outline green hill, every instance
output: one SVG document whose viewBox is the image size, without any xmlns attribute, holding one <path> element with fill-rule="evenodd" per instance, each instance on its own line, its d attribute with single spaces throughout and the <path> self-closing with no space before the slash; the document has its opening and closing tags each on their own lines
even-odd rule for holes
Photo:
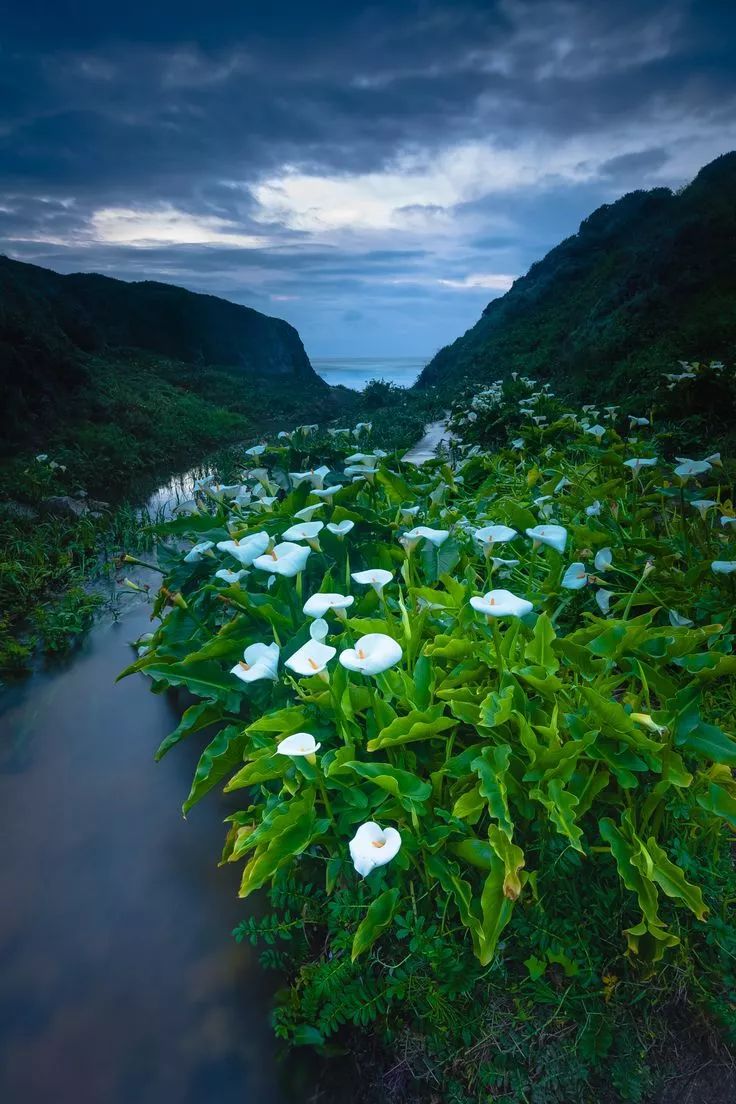
<svg viewBox="0 0 736 1104">
<path fill-rule="evenodd" d="M 577 398 L 651 397 L 655 383 L 681 359 L 733 359 L 736 352 L 736 152 L 731 152 L 706 165 L 691 184 L 676 194 L 665 188 L 629 193 L 615 203 L 601 207 L 582 223 L 578 232 L 553 249 L 504 295 L 488 304 L 479 321 L 459 339 L 441 350 L 425 368 L 417 385 L 420 389 L 434 384 L 449 395 L 465 379 L 481 381 L 505 377 L 515 370 L 554 383 L 560 391 Z"/>
<path fill-rule="evenodd" d="M 233 409 L 254 410 L 277 392 L 289 397 L 288 408 L 298 396 L 327 394 L 328 388 L 312 368 L 297 332 L 289 323 L 210 295 L 199 295 L 180 287 L 149 282 L 130 284 L 105 276 L 77 274 L 65 276 L 0 256 L 0 431 L 5 449 L 14 450 L 27 443 L 44 444 L 48 436 L 72 424 L 100 418 L 99 391 L 107 388 L 111 378 L 125 390 L 126 378 L 139 385 L 141 364 L 146 364 L 148 386 L 156 390 L 160 379 L 179 392 L 199 395 L 204 402 L 231 399 Z"/>
</svg>

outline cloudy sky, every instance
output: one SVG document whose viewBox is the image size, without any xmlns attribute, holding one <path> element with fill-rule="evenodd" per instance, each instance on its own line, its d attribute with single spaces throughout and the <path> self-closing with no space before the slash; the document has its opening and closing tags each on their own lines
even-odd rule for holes
<svg viewBox="0 0 736 1104">
<path fill-rule="evenodd" d="M 0 252 L 65 272 L 93 270 L 128 279 L 155 278 L 228 297 L 293 322 L 312 356 L 430 355 L 473 323 L 485 305 L 599 205 L 637 187 L 680 186 L 716 155 L 736 147 L 736 6 L 732 3 L 628 0 L 427 0 L 398 2 L 346 0 L 145 0 L 113 5 L 85 0 L 8 0 L 0 26 Z"/>
</svg>

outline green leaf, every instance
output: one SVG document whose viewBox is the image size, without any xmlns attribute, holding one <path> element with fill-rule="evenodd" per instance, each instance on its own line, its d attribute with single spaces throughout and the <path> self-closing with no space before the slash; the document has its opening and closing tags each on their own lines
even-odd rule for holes
<svg viewBox="0 0 736 1104">
<path fill-rule="evenodd" d="M 185 815 L 196 803 L 238 764 L 242 762 L 246 738 L 245 732 L 236 726 L 228 726 L 218 733 L 203 751 L 196 768 L 190 792 L 182 808 Z"/>
<path fill-rule="evenodd" d="M 203 661 L 191 663 L 180 662 L 174 663 L 159 662 L 148 665 L 145 669 L 145 674 L 154 679 L 163 681 L 170 686 L 183 686 L 196 696 L 211 701 L 220 701 L 229 712 L 238 712 L 242 695 L 240 687 L 244 686 L 236 677 L 225 671 L 214 661 Z"/>
<path fill-rule="evenodd" d="M 509 811 L 506 779 L 512 750 L 507 744 L 491 748 L 486 748 L 481 755 L 471 763 L 471 768 L 480 778 L 480 792 L 487 802 L 490 815 L 496 819 L 501 830 L 511 841 L 514 827 Z"/>
<path fill-rule="evenodd" d="M 324 822 L 315 822 L 314 811 L 309 811 L 301 816 L 281 834 L 271 841 L 265 850 L 259 850 L 245 868 L 238 896 L 245 897 L 269 882 L 278 869 L 300 854 L 309 846 L 313 837 L 319 835 L 324 829 Z"/>
<path fill-rule="evenodd" d="M 384 931 L 389 927 L 399 900 L 400 893 L 398 888 L 392 888 L 384 892 L 371 903 L 365 916 L 358 927 L 354 936 L 351 953 L 351 961 L 355 961 L 358 957 L 371 947 Z"/>
<path fill-rule="evenodd" d="M 537 619 L 533 632 L 532 640 L 526 646 L 524 653 L 526 659 L 533 665 L 541 668 L 549 674 L 556 672 L 560 664 L 553 649 L 553 644 L 556 639 L 556 634 L 547 613 L 543 612 Z"/>
<path fill-rule="evenodd" d="M 395 797 L 407 799 L 413 802 L 420 802 L 425 801 L 431 796 L 432 788 L 430 783 L 423 781 L 413 774 L 405 770 L 394 767 L 387 763 L 365 763 L 357 761 L 344 763 L 344 767 L 352 770 L 357 774 L 369 780 Z"/>
<path fill-rule="evenodd" d="M 490 825 L 488 831 L 489 841 L 493 850 L 504 865 L 504 877 L 502 885 L 504 896 L 514 902 L 520 896 L 522 885 L 519 872 L 525 864 L 525 858 L 522 849 L 510 841 L 508 837 L 496 825 Z"/>
<path fill-rule="evenodd" d="M 221 703 L 212 703 L 205 701 L 193 705 L 187 708 L 182 715 L 181 721 L 175 730 L 161 742 L 155 754 L 155 760 L 159 762 L 169 750 L 186 736 L 202 729 L 222 718 L 223 709 Z"/>
<path fill-rule="evenodd" d="M 378 734 L 376 738 L 368 742 L 367 747 L 369 751 L 373 751 L 439 736 L 444 732 L 457 726 L 457 720 L 443 715 L 444 704 L 440 703 L 425 711 L 415 710 L 404 716 L 398 717 Z"/>
<path fill-rule="evenodd" d="M 457 565 L 460 559 L 460 546 L 454 538 L 448 537 L 437 549 L 430 541 L 424 541 L 420 553 L 424 575 L 428 582 L 435 583 L 444 575 L 452 571 Z"/>
<path fill-rule="evenodd" d="M 736 799 L 723 787 L 711 782 L 707 794 L 701 794 L 697 796 L 698 804 L 705 810 L 726 820 L 731 828 L 736 832 Z"/>
<path fill-rule="evenodd" d="M 282 755 L 277 752 L 271 752 L 259 756 L 241 768 L 230 780 L 225 787 L 225 793 L 281 777 L 289 764 L 288 756 Z"/>
</svg>

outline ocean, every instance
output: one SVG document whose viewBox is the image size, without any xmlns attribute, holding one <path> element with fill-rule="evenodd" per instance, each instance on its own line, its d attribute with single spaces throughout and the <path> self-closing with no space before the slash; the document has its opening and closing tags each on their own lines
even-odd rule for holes
<svg viewBox="0 0 736 1104">
<path fill-rule="evenodd" d="M 342 385 L 357 390 L 362 390 L 370 380 L 381 379 L 402 386 L 407 387 L 414 383 L 421 370 L 432 357 L 418 357 L 373 358 L 367 357 L 343 358 L 310 358 L 315 371 L 331 385 Z"/>
</svg>

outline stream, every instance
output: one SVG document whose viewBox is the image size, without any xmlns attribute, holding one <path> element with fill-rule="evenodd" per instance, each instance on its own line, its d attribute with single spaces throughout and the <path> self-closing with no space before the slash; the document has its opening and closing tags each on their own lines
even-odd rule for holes
<svg viewBox="0 0 736 1104">
<path fill-rule="evenodd" d="M 153 695 L 145 678 L 136 675 L 116 685 L 115 676 L 134 658 L 129 643 L 150 628 L 148 604 L 134 594 L 126 597 L 117 623 L 103 615 L 72 654 L 0 693 L 0 1101 L 7 1104 L 280 1104 L 287 1096 L 267 1015 L 275 981 L 260 969 L 257 950 L 233 942 L 230 931 L 247 913 L 247 905 L 236 898 L 239 871 L 216 866 L 224 838 L 223 818 L 234 806 L 212 793 L 183 820 L 178 810 L 188 791 L 202 741 L 196 737 L 156 764 L 152 756 L 160 740 L 176 726 L 180 711 L 172 695 Z M 178 481 L 156 491 L 149 504 L 159 509 L 187 487 Z"/>
</svg>

